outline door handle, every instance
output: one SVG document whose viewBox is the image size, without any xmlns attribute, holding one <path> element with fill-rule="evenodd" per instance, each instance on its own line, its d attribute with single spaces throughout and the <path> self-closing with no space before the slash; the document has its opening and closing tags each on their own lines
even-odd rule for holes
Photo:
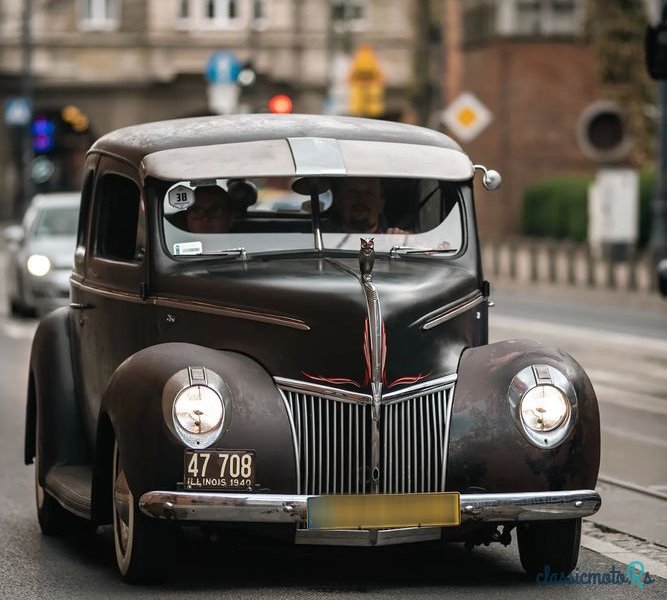
<svg viewBox="0 0 667 600">
<path fill-rule="evenodd" d="M 87 303 L 81 303 L 71 302 L 69 305 L 70 308 L 76 309 L 80 309 L 82 310 L 94 308 L 95 307 L 91 304 Z"/>
</svg>

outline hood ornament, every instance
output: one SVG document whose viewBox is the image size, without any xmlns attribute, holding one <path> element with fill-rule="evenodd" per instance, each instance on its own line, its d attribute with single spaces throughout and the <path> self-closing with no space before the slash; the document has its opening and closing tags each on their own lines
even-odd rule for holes
<svg viewBox="0 0 667 600">
<path fill-rule="evenodd" d="M 372 281 L 372 271 L 374 263 L 374 238 L 364 239 L 365 238 L 360 238 L 361 245 L 359 255 L 359 263 L 362 281 Z"/>
<path fill-rule="evenodd" d="M 372 395 L 373 413 L 373 420 L 377 422 L 380 418 L 380 406 L 382 395 L 382 390 L 384 363 L 386 352 L 384 340 L 384 332 L 379 299 L 376 288 L 372 281 L 372 272 L 374 261 L 374 238 L 365 239 L 360 238 L 361 245 L 359 256 L 359 262 L 362 286 L 367 304 L 368 317 L 365 327 L 365 353 L 367 373 L 366 382 L 370 379 Z"/>
</svg>

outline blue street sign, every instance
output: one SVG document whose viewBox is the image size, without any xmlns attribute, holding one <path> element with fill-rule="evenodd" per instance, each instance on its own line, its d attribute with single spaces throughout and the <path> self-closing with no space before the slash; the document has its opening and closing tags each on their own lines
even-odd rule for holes
<svg viewBox="0 0 667 600">
<path fill-rule="evenodd" d="M 31 105 L 27 98 L 23 97 L 9 97 L 5 103 L 4 118 L 7 126 L 24 126 L 31 122 L 32 115 L 32 110 Z"/>
<path fill-rule="evenodd" d="M 232 51 L 217 51 L 210 56 L 207 62 L 205 70 L 205 76 L 208 82 L 212 84 L 230 84 L 235 83 L 238 76 L 242 68 L 242 64 Z"/>
</svg>

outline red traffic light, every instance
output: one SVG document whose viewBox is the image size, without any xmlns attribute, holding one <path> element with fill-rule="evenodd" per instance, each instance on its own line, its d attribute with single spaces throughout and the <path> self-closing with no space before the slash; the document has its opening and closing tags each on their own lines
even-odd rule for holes
<svg viewBox="0 0 667 600">
<path fill-rule="evenodd" d="M 268 102 L 268 108 L 271 113 L 284 114 L 291 113 L 293 108 L 293 104 L 291 99 L 289 96 L 282 94 L 272 96 Z"/>
</svg>

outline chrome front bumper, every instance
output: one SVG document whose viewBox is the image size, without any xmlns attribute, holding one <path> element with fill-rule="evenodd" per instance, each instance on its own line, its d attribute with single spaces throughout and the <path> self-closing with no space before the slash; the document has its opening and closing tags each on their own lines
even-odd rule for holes
<svg viewBox="0 0 667 600">
<path fill-rule="evenodd" d="M 307 524 L 307 495 L 244 494 L 192 492 L 151 491 L 142 495 L 139 502 L 141 511 L 149 517 L 187 521 L 218 522 L 289 523 Z M 461 521 L 494 522 L 533 521 L 580 518 L 589 516 L 597 512 L 601 504 L 600 494 L 592 490 L 574 490 L 568 491 L 486 494 L 460 494 Z"/>
</svg>

